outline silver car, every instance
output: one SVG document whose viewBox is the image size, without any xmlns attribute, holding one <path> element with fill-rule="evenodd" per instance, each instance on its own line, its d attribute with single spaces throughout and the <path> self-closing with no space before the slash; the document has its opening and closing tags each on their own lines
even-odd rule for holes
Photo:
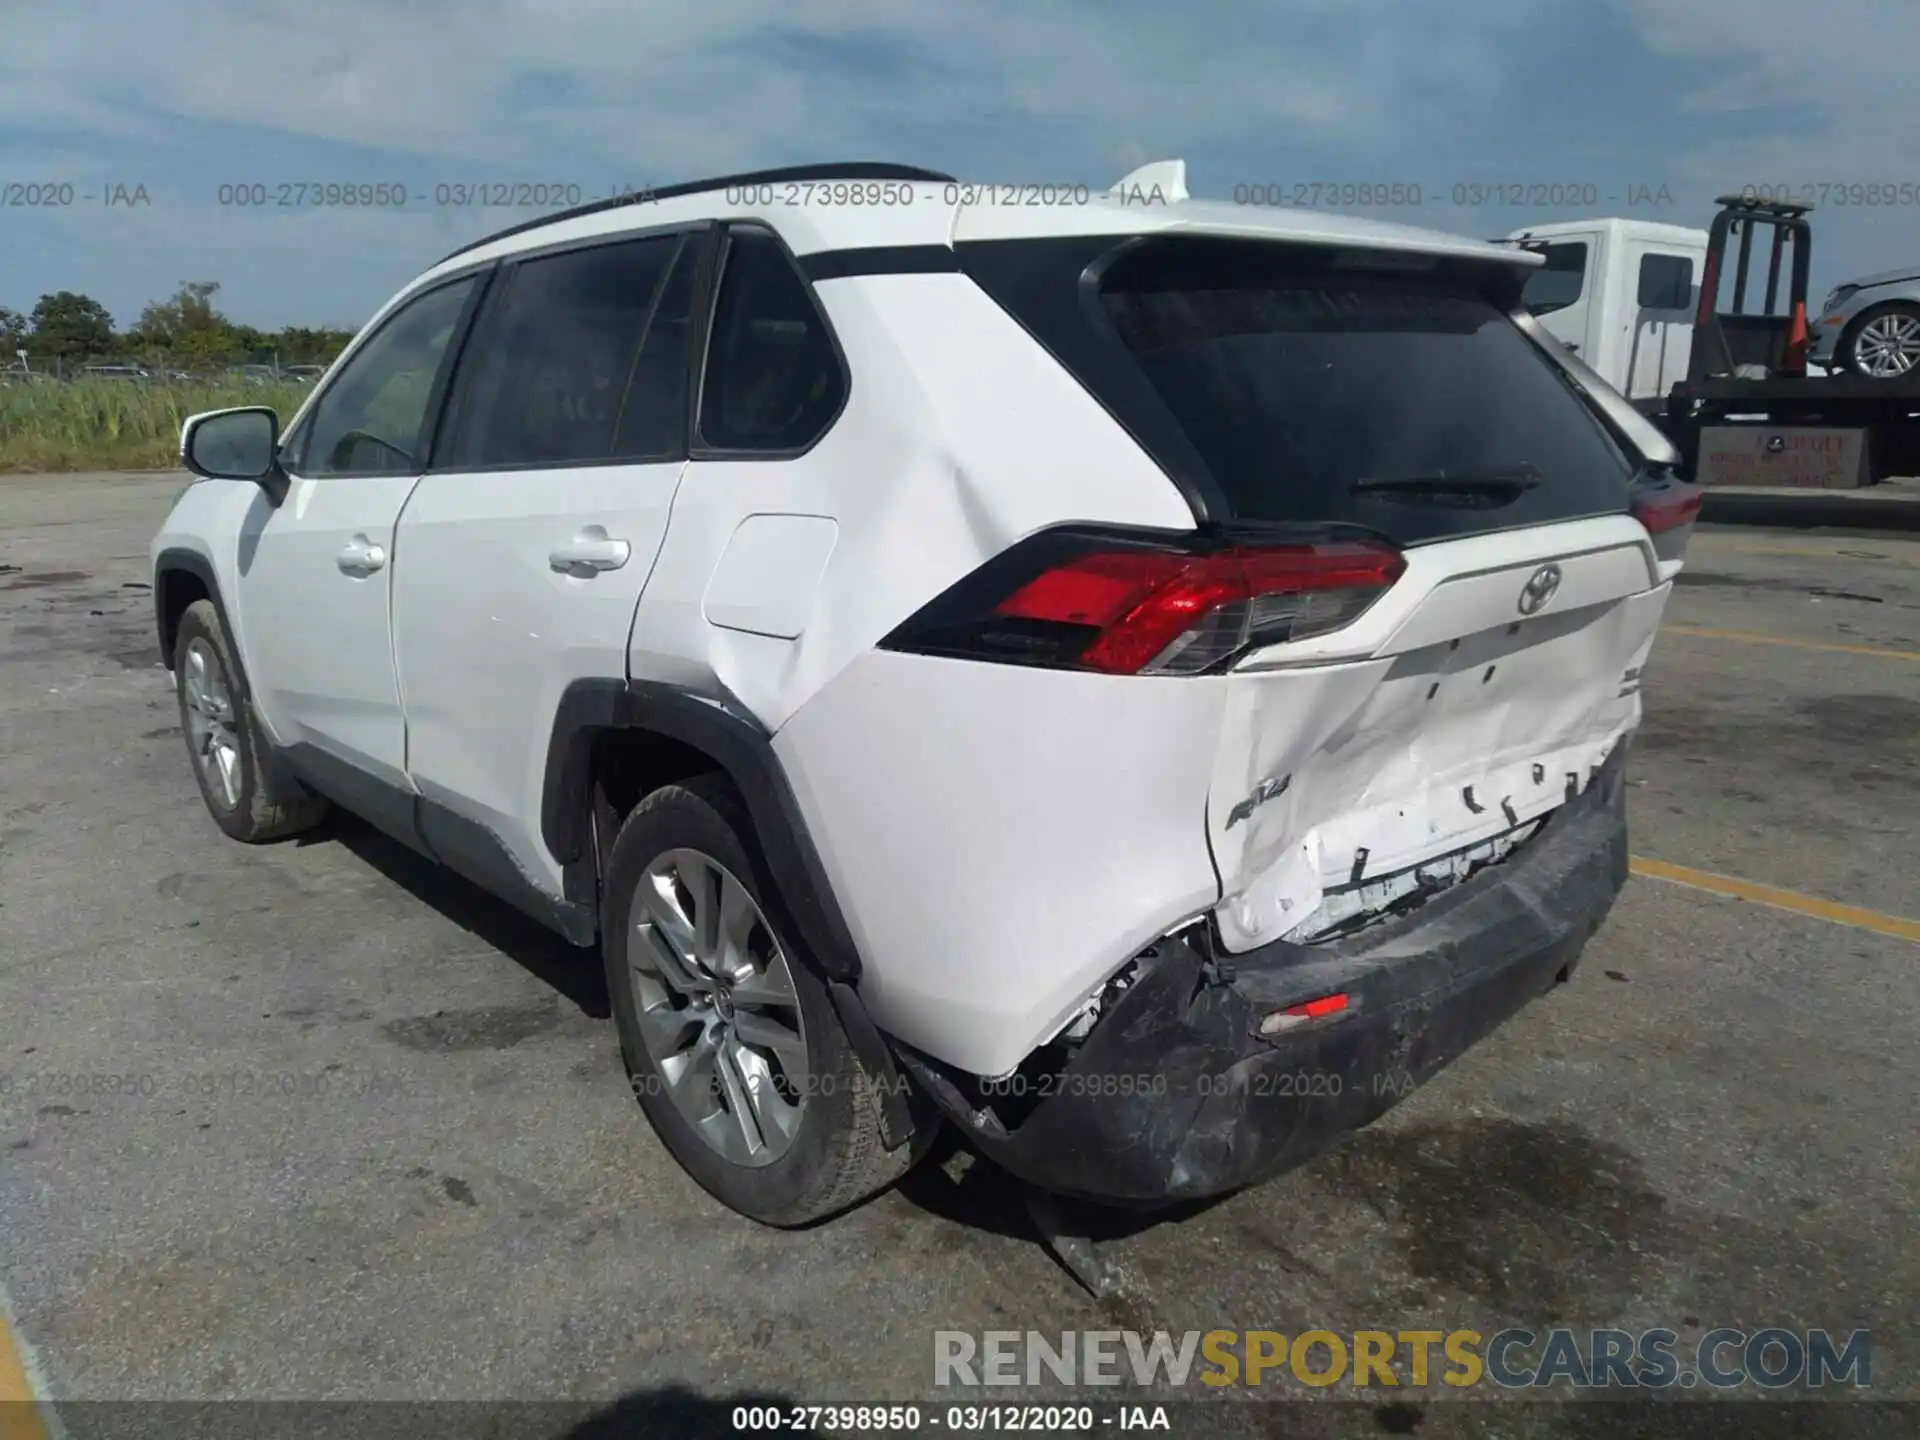
<svg viewBox="0 0 1920 1440">
<path fill-rule="evenodd" d="M 1810 331 L 1809 361 L 1871 379 L 1891 382 L 1920 377 L 1920 263 L 1841 284 L 1827 296 Z"/>
</svg>

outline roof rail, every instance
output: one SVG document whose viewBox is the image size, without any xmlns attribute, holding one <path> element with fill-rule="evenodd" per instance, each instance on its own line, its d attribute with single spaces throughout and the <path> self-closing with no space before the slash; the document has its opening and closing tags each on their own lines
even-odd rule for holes
<svg viewBox="0 0 1920 1440">
<path fill-rule="evenodd" d="M 915 180 L 953 183 L 955 177 L 944 172 L 887 162 L 834 162 L 763 170 L 682 183 L 599 200 L 514 225 L 462 246 L 443 257 L 440 263 L 504 239 L 536 229 L 642 202 L 664 200 L 742 186 L 805 181 L 860 180 L 898 181 Z"/>
</svg>

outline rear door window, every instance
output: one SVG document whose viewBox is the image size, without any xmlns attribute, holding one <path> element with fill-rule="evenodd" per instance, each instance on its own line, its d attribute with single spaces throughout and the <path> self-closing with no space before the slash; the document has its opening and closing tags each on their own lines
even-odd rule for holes
<svg viewBox="0 0 1920 1440">
<path fill-rule="evenodd" d="M 680 249 L 657 302 L 640 350 L 614 439 L 613 455 L 629 461 L 681 458 L 686 454 L 689 399 L 689 336 L 696 273 L 703 246 L 691 238 Z"/>
<path fill-rule="evenodd" d="M 609 460 L 655 298 L 682 243 L 680 235 L 662 235 L 568 251 L 518 262 L 503 278 L 505 287 L 489 298 L 477 323 L 457 384 L 450 442 L 434 461 L 438 469 L 543 466 Z"/>
</svg>

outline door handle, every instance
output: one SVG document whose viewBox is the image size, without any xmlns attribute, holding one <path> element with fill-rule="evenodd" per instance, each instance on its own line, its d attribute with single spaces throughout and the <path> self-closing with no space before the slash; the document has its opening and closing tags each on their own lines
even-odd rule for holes
<svg viewBox="0 0 1920 1440">
<path fill-rule="evenodd" d="M 570 541 L 555 548 L 549 555 L 550 565 L 554 571 L 588 578 L 600 572 L 619 569 L 627 563 L 631 553 L 630 542 L 609 537 L 603 526 L 591 525 L 584 528 Z"/>
<path fill-rule="evenodd" d="M 1563 342 L 1564 348 L 1571 352 L 1577 352 L 1580 348 L 1579 344 L 1575 342 Z"/>
<path fill-rule="evenodd" d="M 339 552 L 336 561 L 338 568 L 348 575 L 363 578 L 383 568 L 386 563 L 386 554 L 382 546 L 370 542 L 364 534 L 356 534 L 348 544 Z"/>
</svg>

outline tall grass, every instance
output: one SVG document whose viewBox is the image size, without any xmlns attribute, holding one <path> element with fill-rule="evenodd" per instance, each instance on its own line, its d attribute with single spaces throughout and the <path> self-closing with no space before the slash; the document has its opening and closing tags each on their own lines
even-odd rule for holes
<svg viewBox="0 0 1920 1440">
<path fill-rule="evenodd" d="M 177 467 L 180 428 L 185 418 L 197 412 L 249 405 L 268 405 L 277 410 L 284 425 L 308 393 L 308 386 L 292 383 L 258 385 L 228 380 L 148 384 L 99 378 L 74 381 L 0 384 L 0 472 L 171 469 Z"/>
</svg>

